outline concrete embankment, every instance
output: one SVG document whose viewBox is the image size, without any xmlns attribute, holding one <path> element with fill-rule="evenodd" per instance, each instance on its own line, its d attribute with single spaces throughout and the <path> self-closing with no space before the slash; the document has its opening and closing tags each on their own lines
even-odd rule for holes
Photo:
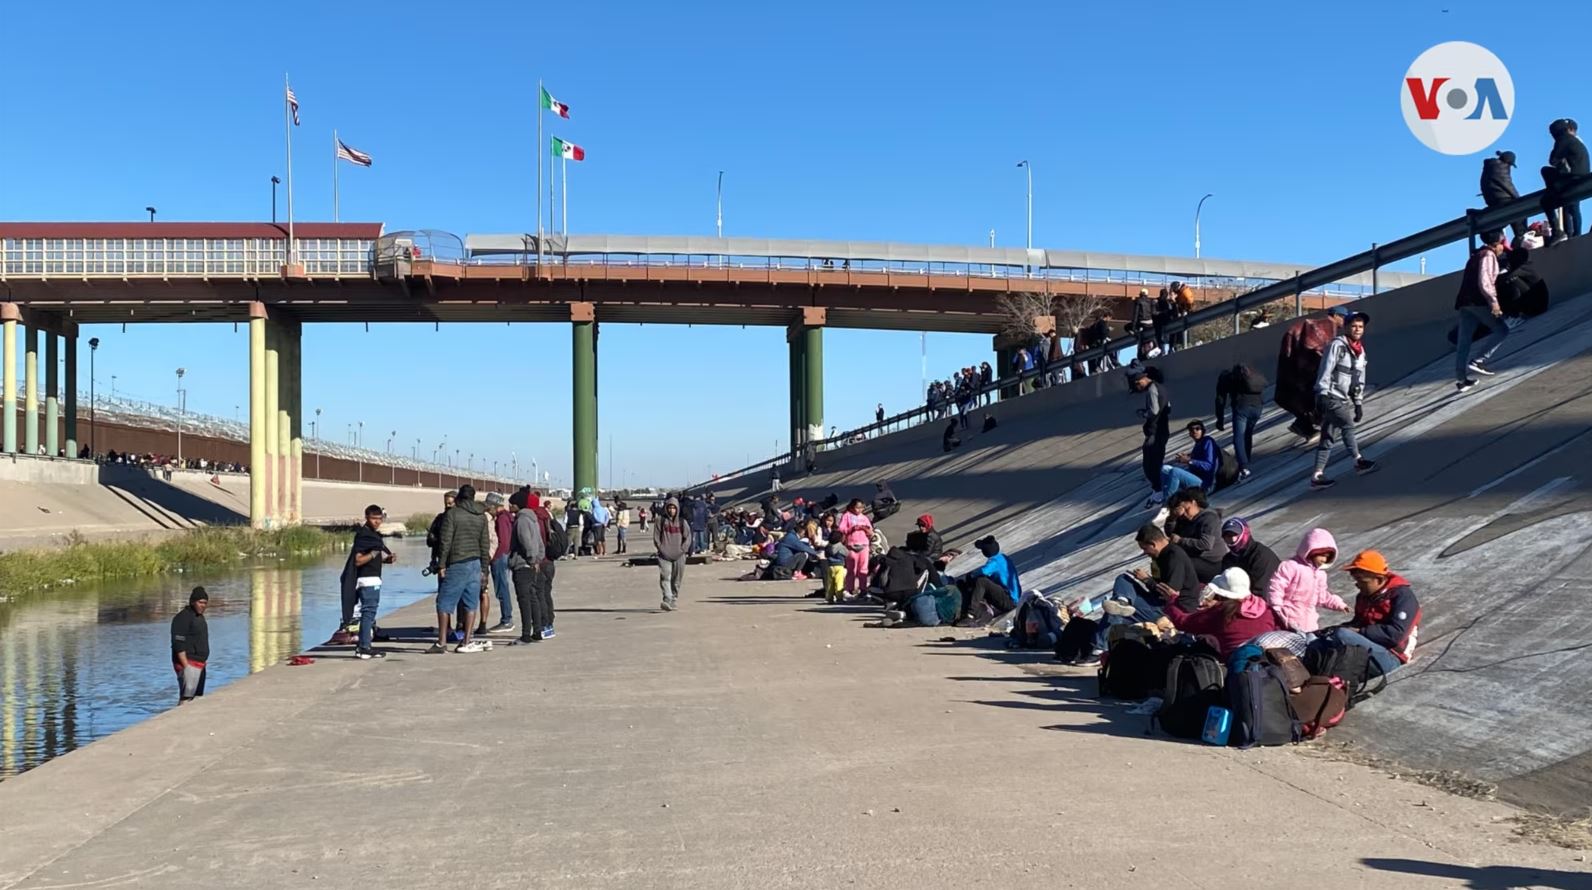
<svg viewBox="0 0 1592 890">
<path fill-rule="evenodd" d="M 0 550 L 59 545 L 75 534 L 90 539 L 159 535 L 206 525 L 247 523 L 250 480 L 245 475 L 191 471 L 161 472 L 120 465 L 97 466 L 88 462 L 50 460 L 7 454 L 0 459 Z M 302 500 L 306 524 L 358 523 L 365 507 L 373 502 L 384 507 L 396 522 L 413 513 L 440 510 L 442 489 L 367 483 L 305 480 Z"/>
<path fill-rule="evenodd" d="M 1584 806 L 1592 792 L 1592 739 L 1583 726 L 1592 703 L 1592 615 L 1584 602 L 1592 587 L 1592 470 L 1592 298 L 1592 237 L 1535 253 L 1533 262 L 1552 288 L 1554 308 L 1513 332 L 1493 363 L 1498 373 L 1468 395 L 1455 395 L 1452 345 L 1454 275 L 1358 302 L 1373 317 L 1367 341 L 1371 387 L 1360 442 L 1381 471 L 1357 478 L 1337 454 L 1335 490 L 1316 494 L 1305 487 L 1312 458 L 1285 429 L 1289 418 L 1272 408 L 1257 438 L 1256 481 L 1214 496 L 1215 507 L 1252 521 L 1257 537 L 1286 557 L 1312 526 L 1333 530 L 1346 557 L 1359 549 L 1380 548 L 1420 594 L 1424 614 L 1419 655 L 1376 700 L 1357 710 L 1335 735 L 1417 767 L 1456 770 L 1499 785 L 1502 796 L 1555 810 Z M 910 430 L 828 455 L 816 476 L 786 481 L 794 494 L 866 496 L 875 480 L 888 479 L 907 507 L 884 528 L 899 541 L 917 513 L 934 512 L 949 543 L 965 547 L 978 535 L 994 532 L 1032 585 L 1078 595 L 1106 590 L 1113 575 L 1141 561 L 1130 535 L 1151 515 L 1139 507 L 1148 490 L 1139 467 L 1140 425 L 1120 374 L 1109 374 L 995 405 L 1000 427 L 947 456 L 939 451 L 940 426 Z M 1269 327 L 1160 360 L 1174 407 L 1174 452 L 1186 420 L 1210 417 L 1216 373 L 1242 359 L 1271 377 L 1282 330 Z M 765 485 L 759 480 L 721 485 L 726 497 L 755 497 Z M 1351 585 L 1339 574 L 1333 590 L 1349 597 Z"/>
</svg>

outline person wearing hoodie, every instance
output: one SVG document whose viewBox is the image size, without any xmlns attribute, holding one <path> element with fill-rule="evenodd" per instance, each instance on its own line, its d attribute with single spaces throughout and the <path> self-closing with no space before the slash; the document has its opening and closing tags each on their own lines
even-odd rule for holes
<svg viewBox="0 0 1592 890">
<path fill-rule="evenodd" d="M 913 549 L 926 555 L 932 560 L 939 560 L 944 550 L 942 535 L 934 528 L 934 519 L 932 515 L 925 513 L 915 519 L 915 532 L 908 535 L 907 542 L 908 549 Z M 921 539 L 914 538 L 914 534 L 922 534 Z M 918 546 L 914 547 L 915 542 Z"/>
<path fill-rule="evenodd" d="M 1512 180 L 1512 170 L 1516 165 L 1516 154 L 1511 151 L 1497 151 L 1494 157 L 1483 161 L 1480 183 L 1480 194 L 1488 208 L 1508 203 L 1519 198 L 1518 190 Z M 1510 225 L 1516 237 L 1522 237 L 1527 230 L 1527 220 L 1523 218 L 1511 222 Z"/>
<path fill-rule="evenodd" d="M 658 516 L 654 524 L 653 539 L 659 570 L 659 582 L 662 593 L 661 608 L 664 612 L 676 611 L 688 554 L 691 546 L 691 529 L 687 521 L 680 515 L 679 502 L 671 496 L 665 502 L 663 515 Z"/>
<path fill-rule="evenodd" d="M 1169 541 L 1187 553 L 1201 583 L 1207 583 L 1222 571 L 1222 560 L 1227 554 L 1227 546 L 1222 534 L 1222 519 L 1218 511 L 1209 507 L 1205 494 L 1199 487 L 1181 489 L 1169 502 L 1169 514 L 1166 527 Z"/>
<path fill-rule="evenodd" d="M 382 584 L 382 565 L 393 563 L 396 558 L 378 533 L 386 512 L 378 505 L 372 504 L 365 508 L 365 522 L 356 530 L 341 580 L 343 596 L 343 619 L 338 629 L 341 634 L 352 620 L 353 607 L 357 602 L 359 609 L 359 627 L 355 657 L 364 660 L 384 657 L 384 653 L 373 650 L 372 643 Z"/>
<path fill-rule="evenodd" d="M 1362 645 L 1371 650 L 1373 660 L 1385 676 L 1413 660 L 1422 615 L 1418 600 L 1409 582 L 1391 570 L 1384 556 L 1376 550 L 1366 550 L 1357 555 L 1346 568 L 1353 579 L 1358 592 L 1353 608 L 1353 617 L 1346 623 L 1323 632 L 1323 636 L 1331 636 L 1344 645 Z"/>
<path fill-rule="evenodd" d="M 1161 468 L 1165 463 L 1165 454 L 1170 435 L 1169 430 L 1171 403 L 1162 385 L 1164 379 L 1157 368 L 1134 363 L 1126 372 L 1131 388 L 1144 394 L 1144 405 L 1138 412 L 1143 421 L 1142 470 L 1153 491 L 1144 505 L 1147 510 L 1158 507 L 1165 501 L 1167 496 L 1162 486 Z"/>
<path fill-rule="evenodd" d="M 1333 535 L 1325 529 L 1315 528 L 1304 535 L 1293 558 L 1278 566 L 1265 591 L 1265 596 L 1285 629 L 1302 634 L 1315 633 L 1319 627 L 1318 609 L 1325 608 L 1341 612 L 1350 611 L 1344 601 L 1329 591 L 1327 569 L 1336 560 L 1337 548 Z"/>
<path fill-rule="evenodd" d="M 1580 200 L 1566 201 L 1562 196 L 1563 190 L 1579 179 L 1592 173 L 1587 148 L 1578 136 L 1578 125 L 1573 119 L 1563 118 L 1550 123 L 1549 132 L 1554 141 L 1547 164 L 1541 171 L 1546 187 L 1542 205 L 1552 229 L 1549 244 L 1580 235 L 1581 222 Z"/>
<path fill-rule="evenodd" d="M 1236 517 L 1225 520 L 1221 527 L 1222 537 L 1229 550 L 1222 560 L 1222 570 L 1234 567 L 1242 568 L 1250 578 L 1254 594 L 1264 596 L 1281 562 L 1273 549 L 1253 538 L 1251 528 L 1245 520 Z"/>
<path fill-rule="evenodd" d="M 1241 568 L 1233 567 L 1225 570 L 1204 587 L 1204 595 L 1215 600 L 1209 605 L 1194 611 L 1187 610 L 1179 603 L 1174 591 L 1162 584 L 1156 586 L 1165 598 L 1165 613 L 1177 629 L 1192 635 L 1213 639 L 1224 662 L 1239 648 L 1259 635 L 1280 629 L 1276 617 L 1265 600 L 1252 594 L 1250 578 Z"/>
<path fill-rule="evenodd" d="M 438 640 L 426 653 L 433 654 L 445 653 L 450 619 L 461 606 L 466 610 L 461 628 L 462 640 L 454 650 L 458 653 L 482 652 L 484 647 L 472 639 L 475 616 L 492 551 L 485 509 L 475 500 L 475 489 L 468 484 L 460 487 L 453 507 L 444 513 L 438 536 L 439 589 L 437 597 Z"/>
<path fill-rule="evenodd" d="M 1170 498 L 1184 488 L 1199 488 L 1208 493 L 1214 488 L 1217 474 L 1221 465 L 1221 455 L 1215 440 L 1207 435 L 1202 421 L 1190 421 L 1186 429 L 1193 443 L 1190 451 L 1176 455 L 1170 464 L 1164 465 L 1161 470 L 1162 491 Z"/>
<path fill-rule="evenodd" d="M 1355 433 L 1356 426 L 1363 418 L 1363 402 L 1367 360 L 1363 339 L 1370 317 L 1364 312 L 1353 312 L 1346 319 L 1342 331 L 1329 342 L 1322 358 L 1314 389 L 1317 401 L 1317 413 L 1321 422 L 1321 432 L 1310 483 L 1312 490 L 1325 490 L 1335 482 L 1324 474 L 1331 456 L 1334 436 L 1339 434 L 1354 459 L 1355 471 L 1364 474 L 1374 470 L 1377 464 L 1364 458 L 1359 448 Z"/>
<path fill-rule="evenodd" d="M 551 602 L 546 590 L 545 567 L 550 564 L 547 558 L 545 533 L 537 513 L 530 505 L 531 494 L 526 487 L 512 494 L 508 502 L 514 509 L 507 538 L 509 544 L 508 563 L 512 576 L 515 594 L 519 604 L 523 626 L 519 638 L 520 644 L 544 640 L 544 628 L 551 626 L 550 613 L 543 608 Z M 510 614 L 505 606 L 504 615 Z"/>
<path fill-rule="evenodd" d="M 987 536 L 975 542 L 975 546 L 985 557 L 985 563 L 974 572 L 963 576 L 955 582 L 962 595 L 962 609 L 956 627 L 983 626 L 984 619 L 974 616 L 974 611 L 987 604 L 996 617 L 1014 609 L 1022 594 L 1020 577 L 994 536 Z"/>
<path fill-rule="evenodd" d="M 500 621 L 488 630 L 494 632 L 509 632 L 516 629 L 513 621 L 515 589 L 511 581 L 509 562 L 515 516 L 514 512 L 507 508 L 501 494 L 488 494 L 487 503 L 492 515 L 496 543 L 490 564 L 493 591 L 499 603 Z M 481 620 L 485 621 L 485 610 Z"/>
<path fill-rule="evenodd" d="M 564 554 L 554 552 L 551 542 L 554 518 L 542 501 L 539 492 L 531 491 L 528 496 L 527 505 L 539 520 L 545 555 L 538 590 L 541 599 L 543 620 L 546 625 L 541 627 L 542 639 L 550 639 L 555 636 L 554 625 L 556 618 L 552 593 L 556 574 L 556 560 Z M 522 614 L 522 622 L 526 618 Z"/>
<path fill-rule="evenodd" d="M 684 509 L 690 525 L 691 535 L 691 553 L 704 552 L 709 549 L 709 508 L 707 503 L 701 496 L 693 496 L 686 503 Z"/>
</svg>

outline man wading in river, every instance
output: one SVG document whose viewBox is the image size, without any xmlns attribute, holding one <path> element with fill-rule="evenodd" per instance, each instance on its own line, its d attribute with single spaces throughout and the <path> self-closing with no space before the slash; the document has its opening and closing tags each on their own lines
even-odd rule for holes
<svg viewBox="0 0 1592 890">
<path fill-rule="evenodd" d="M 194 587 L 189 599 L 189 604 L 174 617 L 171 626 L 172 661 L 179 686 L 179 705 L 187 703 L 204 694 L 205 678 L 205 665 L 209 655 L 208 628 L 204 615 L 208 604 L 208 595 L 203 586 Z"/>
</svg>

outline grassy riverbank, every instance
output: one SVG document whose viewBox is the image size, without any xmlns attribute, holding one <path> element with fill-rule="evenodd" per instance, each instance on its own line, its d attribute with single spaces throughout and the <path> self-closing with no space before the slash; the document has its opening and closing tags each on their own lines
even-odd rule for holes
<svg viewBox="0 0 1592 890">
<path fill-rule="evenodd" d="M 96 542 L 73 541 L 61 549 L 12 552 L 0 555 L 0 593 L 17 593 L 63 585 L 182 572 L 222 569 L 268 559 L 283 559 L 321 554 L 346 545 L 346 539 L 309 526 L 262 531 L 233 526 L 197 529 L 156 541 Z"/>
<path fill-rule="evenodd" d="M 424 536 L 435 516 L 435 513 L 416 512 L 403 520 L 406 532 L 409 536 Z"/>
</svg>

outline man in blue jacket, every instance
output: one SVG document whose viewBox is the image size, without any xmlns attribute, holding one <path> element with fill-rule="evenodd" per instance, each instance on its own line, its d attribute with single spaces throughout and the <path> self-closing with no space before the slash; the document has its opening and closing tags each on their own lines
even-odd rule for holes
<svg viewBox="0 0 1592 890">
<path fill-rule="evenodd" d="M 1213 489 L 1217 473 L 1220 467 L 1221 456 L 1215 440 L 1207 436 L 1202 421 L 1194 420 L 1187 425 L 1187 433 L 1194 442 L 1189 452 L 1176 455 L 1172 464 L 1162 466 L 1162 490 L 1169 498 L 1182 488 L 1197 487 L 1208 493 Z"/>
<path fill-rule="evenodd" d="M 986 562 L 976 571 L 957 580 L 956 585 L 962 593 L 963 601 L 960 619 L 955 624 L 959 627 L 982 626 L 988 618 L 976 617 L 973 612 L 987 604 L 992 613 L 989 617 L 997 616 L 1016 608 L 1016 603 L 1023 593 L 1017 571 L 1005 554 L 1001 552 L 999 543 L 992 535 L 975 541 L 975 545 L 986 558 Z"/>
<path fill-rule="evenodd" d="M 816 548 L 801 536 L 798 530 L 786 531 L 776 545 L 773 559 L 764 577 L 765 580 L 778 580 L 805 579 L 804 570 L 811 564 L 816 564 L 821 557 Z"/>
<path fill-rule="evenodd" d="M 691 554 L 708 551 L 708 528 L 710 511 L 706 502 L 701 496 L 695 496 L 690 501 L 687 508 L 687 518 L 691 527 L 692 537 Z"/>
</svg>

